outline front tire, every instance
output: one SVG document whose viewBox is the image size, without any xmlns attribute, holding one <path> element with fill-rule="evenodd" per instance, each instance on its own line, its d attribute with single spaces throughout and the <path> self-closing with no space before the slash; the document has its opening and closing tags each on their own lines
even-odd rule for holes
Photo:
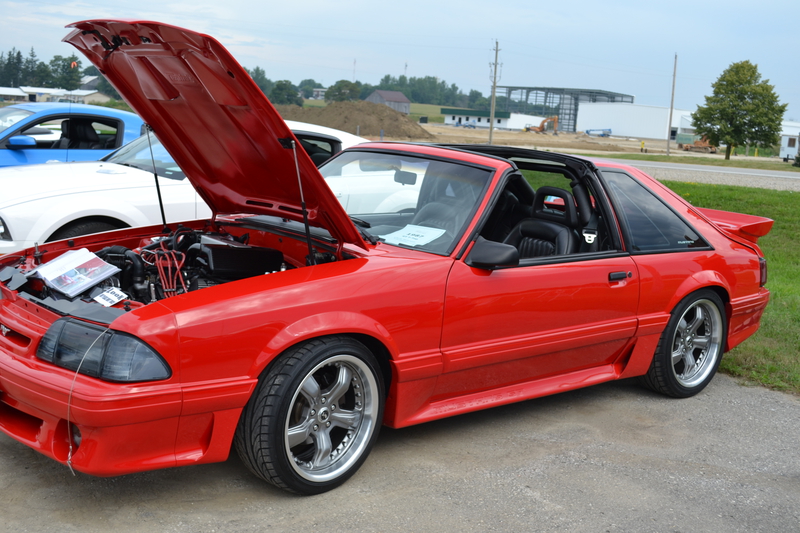
<svg viewBox="0 0 800 533">
<path fill-rule="evenodd" d="M 363 344 L 349 337 L 336 336 L 312 340 L 291 350 L 280 357 L 261 378 L 253 395 L 242 413 L 235 437 L 235 447 L 245 465 L 257 476 L 283 489 L 300 494 L 319 494 L 339 486 L 355 473 L 367 457 L 378 435 L 383 415 L 384 401 L 384 387 L 378 363 L 372 354 Z"/>
<path fill-rule="evenodd" d="M 683 299 L 672 312 L 671 317 L 661 337 L 648 373 L 644 377 L 644 383 L 651 389 L 673 397 L 684 398 L 695 395 L 706 387 L 713 377 L 721 361 L 727 334 L 727 325 L 723 302 L 715 292 L 705 289 L 696 292 Z"/>
</svg>

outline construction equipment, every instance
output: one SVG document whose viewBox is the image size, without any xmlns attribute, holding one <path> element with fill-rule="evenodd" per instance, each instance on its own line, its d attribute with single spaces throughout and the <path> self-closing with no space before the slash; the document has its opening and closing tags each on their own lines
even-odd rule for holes
<svg viewBox="0 0 800 533">
<path fill-rule="evenodd" d="M 546 126 L 548 122 L 553 122 L 553 131 L 554 135 L 557 135 L 558 125 L 558 116 L 553 116 L 544 119 L 539 126 L 534 126 L 530 124 L 526 125 L 523 131 L 530 132 L 544 133 Z"/>
<path fill-rule="evenodd" d="M 684 134 L 679 134 L 676 136 L 677 146 L 679 150 L 700 152 L 707 153 L 717 153 L 717 147 L 710 144 L 706 136 L 700 136 Z"/>
</svg>

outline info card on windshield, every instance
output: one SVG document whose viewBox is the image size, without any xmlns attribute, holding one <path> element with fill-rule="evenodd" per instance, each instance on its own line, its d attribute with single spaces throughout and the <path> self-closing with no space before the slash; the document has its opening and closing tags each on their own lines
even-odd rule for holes
<svg viewBox="0 0 800 533">
<path fill-rule="evenodd" d="M 402 229 L 392 233 L 381 236 L 387 244 L 392 244 L 410 246 L 421 246 L 429 243 L 446 233 L 444 229 L 433 228 L 414 225 L 407 225 Z"/>
</svg>

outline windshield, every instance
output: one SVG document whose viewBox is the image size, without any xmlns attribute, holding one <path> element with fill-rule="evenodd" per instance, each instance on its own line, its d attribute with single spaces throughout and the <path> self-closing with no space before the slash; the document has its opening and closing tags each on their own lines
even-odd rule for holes
<svg viewBox="0 0 800 533">
<path fill-rule="evenodd" d="M 102 159 L 108 162 L 140 169 L 152 173 L 154 160 L 157 174 L 161 177 L 178 180 L 184 179 L 185 175 L 158 139 L 153 135 L 149 135 L 145 134 Z M 152 146 L 152 159 L 151 156 L 151 144 Z"/>
<path fill-rule="evenodd" d="M 367 234 L 385 243 L 442 254 L 450 253 L 474 214 L 490 180 L 490 170 L 443 161 L 435 161 L 398 154 L 385 154 L 372 152 L 348 151 L 321 166 L 320 171 L 337 198 L 358 227 Z"/>
<path fill-rule="evenodd" d="M 33 114 L 32 111 L 11 107 L 6 107 L 1 109 L 0 110 L 0 132 L 2 132 L 14 125 L 21 120 Z"/>
</svg>

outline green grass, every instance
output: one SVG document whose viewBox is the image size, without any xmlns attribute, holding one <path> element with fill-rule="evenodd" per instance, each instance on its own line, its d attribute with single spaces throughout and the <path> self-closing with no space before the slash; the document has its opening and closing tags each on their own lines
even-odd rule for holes
<svg viewBox="0 0 800 533">
<path fill-rule="evenodd" d="M 415 122 L 419 122 L 419 118 L 422 116 L 428 116 L 428 123 L 444 123 L 444 115 L 441 114 L 441 107 L 443 106 L 428 104 L 423 104 L 411 103 L 410 110 L 409 119 Z"/>
<path fill-rule="evenodd" d="M 771 232 L 758 241 L 768 261 L 768 287 L 771 292 L 771 301 L 762 319 L 761 328 L 756 334 L 741 345 L 724 356 L 720 369 L 725 372 L 779 390 L 800 394 L 800 285 L 797 274 L 800 264 L 800 249 L 797 245 L 797 230 L 800 226 L 800 193 L 720 185 L 712 185 L 665 181 L 666 185 L 696 206 L 753 214 L 773 219 L 775 223 Z"/>
<path fill-rule="evenodd" d="M 303 107 L 305 108 L 316 107 L 324 107 L 328 104 L 325 100 L 317 99 L 304 99 L 303 103 Z"/>
<path fill-rule="evenodd" d="M 637 153 L 631 154 L 608 154 L 608 158 L 616 159 L 663 162 L 715 166 L 734 168 L 742 168 L 785 171 L 800 172 L 800 167 L 793 167 L 791 162 L 785 163 L 780 159 L 753 158 L 745 159 L 738 159 L 734 157 L 730 160 L 726 161 L 723 157 L 715 158 L 688 156 L 672 156 Z"/>
<path fill-rule="evenodd" d="M 746 213 L 770 218 L 776 221 L 770 233 L 758 242 L 768 261 L 768 287 L 771 292 L 771 300 L 762 318 L 760 331 L 723 357 L 720 369 L 724 372 L 778 390 L 800 394 L 800 284 L 797 274 L 800 269 L 800 248 L 797 244 L 798 229 L 800 225 L 800 193 L 731 186 L 665 181 L 666 185 L 695 206 Z M 549 173 L 522 171 L 527 180 L 536 188 L 546 185 L 562 187 L 567 183 L 562 176 Z"/>
</svg>

